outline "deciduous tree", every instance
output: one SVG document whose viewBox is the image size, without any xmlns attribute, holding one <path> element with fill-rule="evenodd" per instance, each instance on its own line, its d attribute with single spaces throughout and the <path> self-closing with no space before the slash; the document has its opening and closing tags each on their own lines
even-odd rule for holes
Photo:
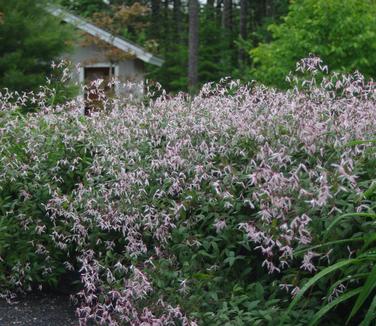
<svg viewBox="0 0 376 326">
<path fill-rule="evenodd" d="M 294 70 L 296 61 L 312 53 L 320 57 L 334 70 L 348 72 L 358 70 L 368 77 L 376 77 L 376 5 L 374 0 L 330 0 L 299 0 L 291 4 L 289 12 L 283 23 L 278 25 L 272 25 L 270 29 L 274 40 L 270 43 L 264 43 L 250 52 L 254 62 L 254 66 L 252 70 L 252 77 L 265 83 L 282 87 L 286 85 L 284 79 L 290 70 Z"/>
</svg>

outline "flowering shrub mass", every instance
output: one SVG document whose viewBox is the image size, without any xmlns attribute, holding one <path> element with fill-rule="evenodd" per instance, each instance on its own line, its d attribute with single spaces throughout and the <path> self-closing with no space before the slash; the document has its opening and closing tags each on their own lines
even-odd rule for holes
<svg viewBox="0 0 376 326">
<path fill-rule="evenodd" d="M 0 275 L 2 296 L 9 298 L 19 291 L 58 285 L 67 273 L 78 275 L 81 285 L 75 297 L 78 303 L 77 315 L 82 326 L 91 319 L 103 325 L 274 325 L 278 322 L 304 326 L 316 317 L 321 304 L 326 301 L 333 302 L 375 273 L 373 255 L 363 258 L 375 242 L 374 203 L 376 164 L 374 146 L 376 112 L 375 88 L 358 74 L 349 76 L 325 73 L 327 69 L 317 57 L 300 61 L 296 69 L 302 77 L 288 76 L 293 85 L 290 91 L 282 92 L 255 84 L 245 86 L 230 80 L 218 85 L 207 84 L 194 99 L 182 94 L 170 97 L 163 93 L 141 104 L 117 98 L 106 99 L 103 93 L 103 109 L 88 116 L 81 115 L 78 99 L 58 106 L 49 103 L 54 91 L 46 89 L 37 94 L 19 94 L 1 93 L 0 112 Z M 359 278 L 353 279 L 342 270 L 333 270 L 337 277 L 326 279 L 330 272 L 320 273 L 333 263 L 346 262 L 349 257 L 357 261 Z M 319 275 L 320 279 L 308 297 L 303 294 L 312 275 Z M 372 301 L 373 286 L 358 309 L 358 320 L 366 314 L 364 302 Z M 333 325 L 343 325 L 345 315 L 331 313 Z M 36 113 L 22 114 L 22 107 L 31 105 L 37 107 Z M 299 312 L 293 307 L 283 316 L 292 295 Z M 338 282 L 340 272 L 345 273 L 343 280 Z M 352 220 L 342 216 L 354 214 Z M 329 227 L 331 231 L 329 238 L 325 238 Z"/>
</svg>

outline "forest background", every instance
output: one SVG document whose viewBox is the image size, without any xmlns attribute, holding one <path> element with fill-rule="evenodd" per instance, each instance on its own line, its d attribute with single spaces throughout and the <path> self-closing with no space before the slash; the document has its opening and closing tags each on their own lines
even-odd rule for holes
<svg viewBox="0 0 376 326">
<path fill-rule="evenodd" d="M 165 64 L 162 68 L 148 67 L 149 78 L 158 81 L 167 91 L 175 91 L 186 90 L 189 84 L 196 88 L 206 82 L 219 80 L 224 77 L 245 78 L 244 70 L 249 68 L 251 64 L 249 50 L 262 42 L 266 42 L 271 39 L 271 35 L 267 28 L 270 23 L 280 22 L 282 16 L 288 13 L 288 0 L 261 0 L 256 1 L 244 0 L 239 1 L 227 0 L 211 0 L 203 2 L 196 0 L 189 1 L 179 0 L 114 0 L 105 2 L 101 0 L 88 1 L 84 0 L 63 0 L 62 4 L 79 15 L 84 16 L 101 26 L 123 36 L 128 39 L 142 45 L 150 51 L 161 56 L 165 59 Z M 189 67 L 193 61 L 198 66 L 190 68 L 196 72 L 190 74 L 193 80 L 189 81 Z M 197 43 L 197 49 L 189 47 Z"/>
<path fill-rule="evenodd" d="M 0 14 L 0 37 L 2 41 L 0 47 L 0 86 L 22 90 L 41 84 L 46 74 L 47 64 L 42 70 L 40 57 L 45 64 L 55 58 L 71 44 L 67 31 L 63 31 L 64 26 L 57 27 L 56 17 L 48 17 L 40 9 L 43 3 L 56 3 L 114 33 L 141 45 L 151 52 L 165 58 L 165 64 L 161 67 L 147 66 L 147 79 L 159 82 L 168 92 L 196 90 L 206 82 L 216 82 L 225 77 L 247 81 L 255 79 L 265 84 L 285 88 L 289 85 L 284 81 L 289 72 L 294 70 L 297 61 L 312 54 L 320 57 L 332 70 L 346 72 L 358 70 L 367 77 L 374 77 L 376 69 L 376 27 L 375 2 L 371 0 L 295 0 L 209 0 L 205 1 L 191 0 L 187 1 L 181 0 L 71 0 L 1 1 Z M 6 11 L 14 13 L 14 19 L 4 19 Z M 8 38 L 10 32 L 16 37 Z"/>
</svg>

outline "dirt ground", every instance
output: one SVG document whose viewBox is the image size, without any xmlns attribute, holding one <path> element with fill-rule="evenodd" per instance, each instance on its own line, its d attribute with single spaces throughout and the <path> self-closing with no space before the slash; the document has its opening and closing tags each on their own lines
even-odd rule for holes
<svg viewBox="0 0 376 326">
<path fill-rule="evenodd" d="M 17 303 L 10 305 L 4 300 L 0 300 L 0 326 L 10 326 L 14 325 L 21 326 L 78 326 L 78 321 L 74 314 L 74 308 L 70 303 L 68 296 L 49 294 L 44 294 L 42 295 L 31 295 L 25 298 L 19 299 Z"/>
</svg>

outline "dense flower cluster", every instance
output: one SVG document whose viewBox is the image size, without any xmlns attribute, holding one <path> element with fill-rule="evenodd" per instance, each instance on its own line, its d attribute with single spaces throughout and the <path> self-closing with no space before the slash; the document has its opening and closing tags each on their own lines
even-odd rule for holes
<svg viewBox="0 0 376 326">
<path fill-rule="evenodd" d="M 62 105 L 51 105 L 48 100 L 53 92 L 46 90 L 37 94 L 12 94 L 4 91 L 0 96 L 0 191 L 9 187 L 15 203 L 4 207 L 4 216 L 30 235 L 29 242 L 34 254 L 40 258 L 38 273 L 46 275 L 56 274 L 58 269 L 78 271 L 83 287 L 78 294 L 80 305 L 77 312 L 81 325 L 92 319 L 104 325 L 119 325 L 126 322 L 132 325 L 174 325 L 179 321 L 185 325 L 194 325 L 195 321 L 189 319 L 180 308 L 166 303 L 164 297 L 153 297 L 153 285 L 148 276 L 158 258 L 174 259 L 169 251 L 171 232 L 183 218 L 188 226 L 200 217 L 192 213 L 196 198 L 201 197 L 221 208 L 224 214 L 213 222 L 213 232 L 220 233 L 229 227 L 227 216 L 235 216 L 240 210 L 247 212 L 247 218 L 239 221 L 236 227 L 243 232 L 255 250 L 261 252 L 264 258 L 260 263 L 271 273 L 280 271 L 291 263 L 296 248 L 311 243 L 315 236 L 311 231 L 312 216 L 321 216 L 323 220 L 339 212 L 335 199 L 338 194 L 350 191 L 362 192 L 357 180 L 356 163 L 367 149 L 367 142 L 348 147 L 351 140 L 372 139 L 375 133 L 375 87 L 364 81 L 361 75 L 326 75 L 327 69 L 317 57 L 300 61 L 296 70 L 306 78 L 288 77 L 296 85 L 291 91 L 281 92 L 255 84 L 245 85 L 230 80 L 218 85 L 206 84 L 194 99 L 182 93 L 172 97 L 163 94 L 145 103 L 103 97 L 103 109 L 83 117 L 78 99 Z M 32 268 L 28 259 L 22 259 L 6 272 L 7 286 L 26 288 L 33 283 L 41 283 L 41 279 L 28 272 Z M 314 272 L 318 254 L 309 250 L 301 261 L 301 269 Z M 36 113 L 18 114 L 20 108 L 31 104 L 38 107 Z M 40 206 L 23 209 L 36 198 L 44 198 Z M 197 239 L 190 239 L 192 246 L 201 246 Z M 0 251 L 0 256 L 10 254 Z M 10 257 L 4 256 L 0 263 Z"/>
</svg>

